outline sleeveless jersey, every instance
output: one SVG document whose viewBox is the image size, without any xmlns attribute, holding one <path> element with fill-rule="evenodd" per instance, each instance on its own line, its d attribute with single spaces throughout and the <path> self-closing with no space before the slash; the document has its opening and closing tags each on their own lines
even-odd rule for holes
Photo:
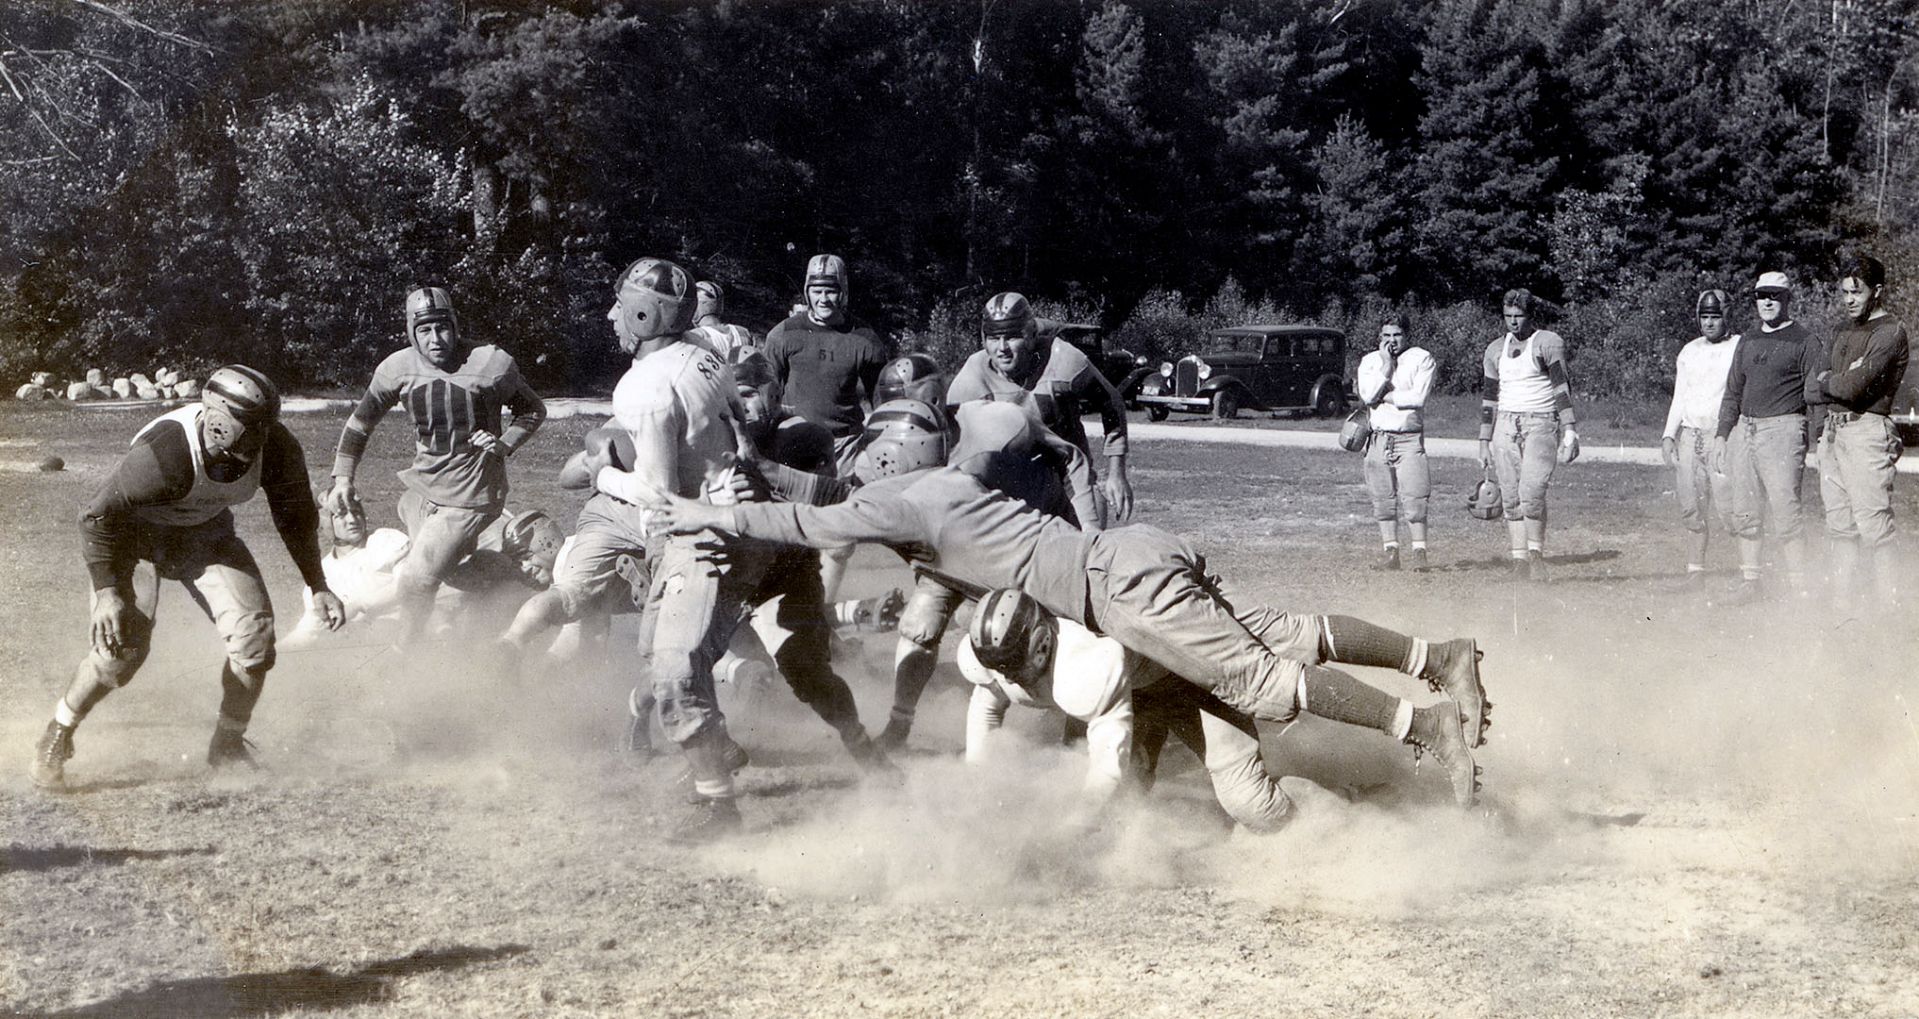
<svg viewBox="0 0 1919 1019">
<path fill-rule="evenodd" d="M 248 501 L 259 491 L 263 457 L 256 457 L 240 477 L 228 482 L 216 481 L 208 475 L 199 422 L 205 406 L 197 403 L 174 410 L 151 421 L 136 434 L 134 443 L 163 422 L 173 421 L 183 428 L 192 458 L 193 480 L 191 489 L 180 499 L 165 503 L 138 506 L 135 511 L 136 517 L 145 523 L 177 527 L 189 527 L 205 523 L 231 507 Z"/>
</svg>

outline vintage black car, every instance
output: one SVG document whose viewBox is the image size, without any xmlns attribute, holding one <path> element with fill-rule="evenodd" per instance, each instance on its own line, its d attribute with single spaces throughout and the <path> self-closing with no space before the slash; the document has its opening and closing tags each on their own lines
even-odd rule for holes
<svg viewBox="0 0 1919 1019">
<path fill-rule="evenodd" d="M 1346 339 L 1337 329 L 1300 325 L 1258 325 L 1218 329 L 1209 334 L 1196 352 L 1159 365 L 1158 372 L 1146 378 L 1138 398 L 1152 420 L 1163 420 L 1172 412 L 1210 413 L 1221 420 L 1234 418 L 1241 409 L 1269 411 L 1298 410 L 1329 417 L 1346 412 L 1349 389 L 1345 377 Z"/>
<path fill-rule="evenodd" d="M 1153 372 L 1148 358 L 1117 348 L 1108 349 L 1104 340 L 1105 332 L 1100 326 L 1082 323 L 1061 323 L 1040 319 L 1042 335 L 1065 340 L 1084 353 L 1093 364 L 1119 391 L 1128 409 L 1138 409 L 1137 397 L 1144 379 Z"/>
</svg>

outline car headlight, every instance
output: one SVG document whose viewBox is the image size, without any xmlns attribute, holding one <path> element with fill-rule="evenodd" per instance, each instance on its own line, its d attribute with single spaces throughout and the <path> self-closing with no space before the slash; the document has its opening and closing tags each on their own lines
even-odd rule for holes
<svg viewBox="0 0 1919 1019">
<path fill-rule="evenodd" d="M 1163 361 L 1159 367 L 1159 373 L 1162 377 L 1171 378 L 1174 371 L 1174 366 L 1172 362 L 1168 361 Z"/>
<path fill-rule="evenodd" d="M 1197 378 L 1202 381 L 1208 379 L 1212 373 L 1210 365 L 1202 361 L 1197 365 Z"/>
<path fill-rule="evenodd" d="M 1136 368 L 1147 367 L 1150 363 L 1149 359 L 1143 355 L 1135 355 L 1132 362 Z"/>
</svg>

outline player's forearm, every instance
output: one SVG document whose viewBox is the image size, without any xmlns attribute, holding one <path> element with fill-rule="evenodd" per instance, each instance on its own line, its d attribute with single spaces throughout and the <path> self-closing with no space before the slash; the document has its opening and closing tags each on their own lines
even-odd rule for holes
<svg viewBox="0 0 1919 1019">
<path fill-rule="evenodd" d="M 528 388 L 523 388 L 508 404 L 514 415 L 499 439 L 508 453 L 514 452 L 536 433 L 546 418 L 546 409 L 542 400 Z"/>
<path fill-rule="evenodd" d="M 1007 703 L 989 687 L 975 686 L 968 704 L 966 723 L 964 761 L 969 764 L 983 763 L 987 756 L 987 744 L 991 733 L 1002 727 Z"/>
<path fill-rule="evenodd" d="M 390 410 L 395 398 L 387 398 L 371 389 L 366 392 L 343 428 L 331 473 L 335 477 L 353 478 L 368 443 L 371 434 L 383 416 Z"/>
<path fill-rule="evenodd" d="M 1833 400 L 1850 403 L 1866 395 L 1890 369 L 1904 345 L 1904 337 L 1895 332 L 1883 332 L 1874 334 L 1865 354 L 1850 365 L 1833 371 L 1824 384 L 1824 391 Z M 1814 373 L 1808 372 L 1809 380 L 1817 377 Z"/>
<path fill-rule="evenodd" d="M 1497 383 L 1495 379 L 1490 383 L 1492 390 L 1482 400 L 1478 439 L 1483 442 L 1491 440 L 1493 436 L 1495 419 L 1497 411 Z"/>
<path fill-rule="evenodd" d="M 853 487 L 836 478 L 799 470 L 770 460 L 756 458 L 754 465 L 777 497 L 787 502 L 817 506 L 833 505 L 844 501 Z"/>
<path fill-rule="evenodd" d="M 786 503 L 754 503 L 725 508 L 729 518 L 721 528 L 732 533 L 782 544 L 831 549 L 862 542 L 894 544 L 925 543 L 927 537 L 902 514 L 887 512 L 856 499 L 838 505 L 817 507 Z"/>
</svg>

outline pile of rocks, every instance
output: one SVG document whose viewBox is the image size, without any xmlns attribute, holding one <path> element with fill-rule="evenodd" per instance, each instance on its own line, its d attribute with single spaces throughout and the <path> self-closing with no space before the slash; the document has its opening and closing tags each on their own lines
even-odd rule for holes
<svg viewBox="0 0 1919 1019">
<path fill-rule="evenodd" d="M 84 379 L 67 383 L 63 388 L 48 372 L 34 372 L 29 382 L 16 389 L 16 400 L 37 400 L 63 398 L 72 401 L 131 399 L 152 401 L 198 398 L 201 384 L 195 379 L 183 378 L 173 369 L 159 369 L 151 378 L 141 373 L 115 378 L 109 383 L 103 371 L 96 368 L 87 371 Z"/>
</svg>

